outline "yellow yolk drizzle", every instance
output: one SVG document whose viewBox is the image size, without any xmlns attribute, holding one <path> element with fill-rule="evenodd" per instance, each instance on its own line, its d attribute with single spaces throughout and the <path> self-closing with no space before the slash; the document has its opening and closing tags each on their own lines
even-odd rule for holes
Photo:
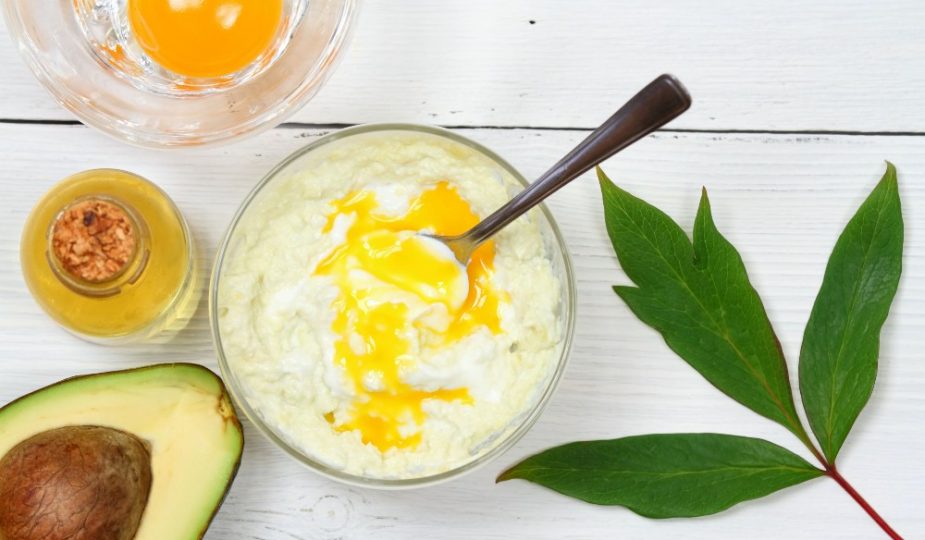
<svg viewBox="0 0 925 540">
<path fill-rule="evenodd" d="M 282 17 L 283 0 L 128 0 L 128 20 L 138 43 L 148 56 L 165 68 L 179 74 L 192 77 L 214 77 L 232 74 L 249 65 L 268 49 L 277 33 Z"/>
<path fill-rule="evenodd" d="M 344 368 L 359 395 L 347 419 L 336 419 L 332 412 L 324 416 L 339 432 L 358 430 L 363 441 L 380 449 L 415 447 L 420 441 L 420 434 L 414 429 L 426 420 L 423 403 L 429 400 L 472 402 L 467 388 L 423 390 L 405 383 L 400 376 L 401 367 L 414 365 L 417 350 L 407 335 L 415 330 L 424 336 L 424 345 L 436 346 L 456 341 L 483 325 L 496 334 L 500 329 L 498 310 L 500 292 L 493 289 L 490 282 L 493 270 L 494 246 L 489 240 L 475 252 L 467 267 L 468 291 L 453 290 L 460 284 L 461 268 L 456 262 L 430 249 L 413 235 L 417 230 L 442 235 L 461 234 L 480 220 L 465 200 L 447 182 L 441 182 L 414 199 L 404 215 L 397 217 L 381 213 L 374 192 L 358 190 L 335 202 L 324 232 L 333 229 L 337 216 L 353 215 L 354 220 L 347 232 L 345 242 L 330 253 L 315 269 L 315 274 L 331 276 L 341 292 L 332 306 L 337 313 L 332 328 L 338 338 L 335 344 L 334 360 Z M 395 300 L 396 294 L 412 294 L 444 316 L 448 324 L 425 322 L 410 315 L 408 304 Z M 467 297 L 460 308 L 452 299 L 460 291 Z"/>
</svg>

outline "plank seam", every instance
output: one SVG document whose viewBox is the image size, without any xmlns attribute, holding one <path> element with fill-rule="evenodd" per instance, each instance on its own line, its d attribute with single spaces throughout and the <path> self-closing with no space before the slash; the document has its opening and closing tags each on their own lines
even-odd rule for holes
<svg viewBox="0 0 925 540">
<path fill-rule="evenodd" d="M 875 136 L 884 137 L 918 137 L 925 136 L 925 131 L 865 131 L 843 130 L 797 130 L 775 129 L 708 129 L 686 128 L 664 128 L 656 131 L 660 133 L 732 135 L 736 134 L 759 135 L 857 136 L 868 137 Z M 516 125 L 512 126 L 498 125 L 440 125 L 446 129 L 467 130 L 483 129 L 488 130 L 522 130 L 560 132 L 588 132 L 594 129 L 589 127 L 569 127 Z M 84 126 L 79 120 L 26 119 L 0 118 L 0 124 L 23 125 Z M 341 129 L 359 125 L 352 123 L 314 123 L 289 122 L 278 125 L 276 129 Z"/>
</svg>

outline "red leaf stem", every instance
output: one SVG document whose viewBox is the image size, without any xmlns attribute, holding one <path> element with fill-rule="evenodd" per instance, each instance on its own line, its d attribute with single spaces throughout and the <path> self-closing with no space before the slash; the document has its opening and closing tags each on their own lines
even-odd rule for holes
<svg viewBox="0 0 925 540">
<path fill-rule="evenodd" d="M 891 539 L 896 540 L 904 540 L 872 507 L 837 470 L 834 465 L 826 464 L 826 474 L 834 480 L 857 502 Z"/>
</svg>

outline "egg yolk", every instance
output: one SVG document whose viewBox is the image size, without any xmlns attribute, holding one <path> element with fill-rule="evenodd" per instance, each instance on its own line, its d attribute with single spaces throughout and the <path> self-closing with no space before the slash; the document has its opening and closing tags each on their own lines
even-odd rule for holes
<svg viewBox="0 0 925 540">
<path fill-rule="evenodd" d="M 180 75 L 205 78 L 232 74 L 249 65 L 269 48 L 280 26 L 283 0 L 128 0 L 128 20 L 137 41 L 148 56 L 163 67 Z"/>
<path fill-rule="evenodd" d="M 343 243 L 334 249 L 315 267 L 314 274 L 332 277 L 340 292 L 332 307 L 336 313 L 332 328 L 336 336 L 334 361 L 344 368 L 358 395 L 350 411 L 337 415 L 332 411 L 324 417 L 340 432 L 358 430 L 364 442 L 383 450 L 415 447 L 420 441 L 419 427 L 425 420 L 424 401 L 433 400 L 472 402 L 467 388 L 417 388 L 402 380 L 401 371 L 414 365 L 416 356 L 425 347 L 439 347 L 461 339 L 481 326 L 496 334 L 500 331 L 498 307 L 504 293 L 493 288 L 491 280 L 493 274 L 494 244 L 489 240 L 474 253 L 464 272 L 448 250 L 444 254 L 415 235 L 419 231 L 441 235 L 461 234 L 480 221 L 470 206 L 448 182 L 441 182 L 416 197 L 402 216 L 389 215 L 380 210 L 374 191 L 358 190 L 335 202 L 324 232 L 331 232 L 339 215 L 353 217 Z"/>
</svg>

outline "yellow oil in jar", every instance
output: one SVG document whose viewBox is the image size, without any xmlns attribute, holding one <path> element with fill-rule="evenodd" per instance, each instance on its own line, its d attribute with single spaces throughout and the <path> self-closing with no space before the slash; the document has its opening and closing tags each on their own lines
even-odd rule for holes
<svg viewBox="0 0 925 540">
<path fill-rule="evenodd" d="M 26 283 L 40 306 L 63 327 L 86 339 L 107 344 L 138 341 L 167 340 L 184 327 L 194 312 L 200 296 L 199 275 L 192 240 L 183 217 L 168 196 L 151 182 L 128 172 L 108 169 L 99 169 L 79 173 L 60 182 L 36 205 L 24 228 L 21 245 L 21 264 Z M 106 208 L 121 218 L 126 228 L 116 231 L 125 243 L 125 256 L 113 264 L 112 272 L 88 273 L 63 258 L 58 248 L 59 230 L 68 215 L 78 204 L 95 208 Z M 95 215 L 88 211 L 85 226 L 93 223 Z"/>
</svg>

